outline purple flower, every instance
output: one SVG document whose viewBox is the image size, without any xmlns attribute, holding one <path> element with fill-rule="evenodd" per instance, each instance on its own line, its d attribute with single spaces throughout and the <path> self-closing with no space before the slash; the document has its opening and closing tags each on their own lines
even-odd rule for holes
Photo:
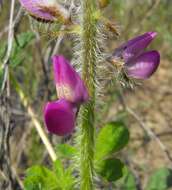
<svg viewBox="0 0 172 190">
<path fill-rule="evenodd" d="M 70 64 L 68 60 L 67 60 L 62 56 L 54 56 L 53 59 L 53 63 L 54 73 L 55 83 L 57 91 L 58 98 L 64 98 L 69 101 L 77 105 L 78 104 L 80 104 L 88 100 L 89 96 L 83 81 L 82 80 L 79 75 Z"/>
<path fill-rule="evenodd" d="M 122 59 L 124 62 L 124 70 L 129 77 L 131 77 L 139 79 L 146 79 L 150 77 L 157 69 L 160 62 L 160 55 L 158 51 L 150 51 L 144 52 L 145 49 L 151 42 L 155 37 L 157 33 L 155 32 L 147 32 L 147 33 L 132 39 L 127 42 L 123 44 L 118 48 L 115 51 L 112 59 L 115 60 Z"/>
<path fill-rule="evenodd" d="M 47 103 L 44 109 L 44 117 L 45 123 L 49 132 L 57 135 L 61 136 L 69 134 L 73 131 L 75 123 L 75 120 L 77 108 L 72 104 L 68 101 L 64 99 L 60 99 L 60 100 Z"/>
<path fill-rule="evenodd" d="M 55 83 L 59 100 L 47 103 L 44 110 L 44 120 L 47 128 L 49 132 L 56 134 L 61 136 L 69 134 L 73 131 L 75 124 L 75 122 L 77 111 L 80 105 L 85 102 L 89 99 L 88 93 L 83 81 L 82 80 L 79 75 L 70 64 L 68 60 L 67 60 L 62 56 L 54 56 L 52 60 L 53 60 L 53 64 Z"/>
<path fill-rule="evenodd" d="M 42 19 L 43 20 L 52 22 L 56 20 L 59 18 L 67 21 L 69 18 L 69 16 L 67 12 L 63 7 L 58 4 L 57 4 L 56 0 L 19 0 L 21 4 L 29 13 L 29 14 L 38 19 Z"/>
</svg>

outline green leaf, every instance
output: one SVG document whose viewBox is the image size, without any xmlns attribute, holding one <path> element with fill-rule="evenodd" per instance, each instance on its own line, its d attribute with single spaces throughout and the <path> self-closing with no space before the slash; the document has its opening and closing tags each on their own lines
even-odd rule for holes
<svg viewBox="0 0 172 190">
<path fill-rule="evenodd" d="M 128 190 L 137 190 L 137 188 L 135 178 L 131 172 L 127 172 L 129 173 L 125 176 L 123 185 L 123 189 Z"/>
<path fill-rule="evenodd" d="M 23 50 L 32 40 L 33 39 L 35 38 L 35 34 L 34 33 L 29 31 L 30 32 L 24 32 L 16 36 L 16 37 L 13 43 L 12 48 L 12 49 L 9 61 L 10 61 L 10 66 L 14 68 L 21 64 L 26 56 L 28 57 L 29 55 L 28 51 L 23 51 Z M 4 42 L 0 44 L 0 59 L 4 59 L 6 52 L 7 48 L 7 44 L 8 43 Z"/>
<path fill-rule="evenodd" d="M 100 160 L 103 159 L 111 154 L 116 152 L 123 148 L 128 142 L 129 140 L 129 132 L 127 128 L 125 127 L 123 123 L 119 122 L 112 122 L 107 124 L 100 130 L 100 131 L 96 140 L 95 151 L 95 158 L 96 160 Z"/>
<path fill-rule="evenodd" d="M 108 181 L 110 182 L 115 181 L 121 178 L 124 174 L 126 170 L 126 168 L 124 164 L 118 159 L 112 158 L 108 158 L 110 159 L 106 159 L 100 162 L 98 166 L 97 171 L 100 175 Z"/>
<path fill-rule="evenodd" d="M 29 31 L 27 32 L 22 33 L 17 36 L 17 41 L 14 45 L 14 48 L 16 48 L 16 46 L 21 48 L 19 49 L 22 49 L 26 47 L 27 44 L 28 46 L 28 42 L 29 44 L 31 40 L 35 38 L 35 34 L 32 32 Z"/>
<path fill-rule="evenodd" d="M 69 168 L 65 170 L 64 175 L 64 176 L 61 180 L 61 188 L 62 186 L 64 190 L 74 190 L 75 180 L 72 174 L 72 169 Z"/>
<path fill-rule="evenodd" d="M 45 167 L 41 166 L 34 166 L 30 168 L 29 168 L 26 173 L 26 177 L 24 181 L 24 184 L 25 190 L 60 190 L 58 183 L 58 180 L 54 172 L 53 172 Z"/>
<path fill-rule="evenodd" d="M 146 190 L 166 190 L 171 187 L 172 187 L 172 170 L 167 168 L 161 168 L 159 169 L 153 173 L 153 174 L 150 178 L 148 182 L 148 184 Z"/>
<path fill-rule="evenodd" d="M 74 179 L 72 175 L 72 169 L 68 168 L 69 169 L 64 169 L 64 168 L 61 161 L 60 160 L 56 160 L 54 163 L 54 171 L 56 175 L 59 182 L 60 189 L 67 190 L 73 190 L 74 184 L 75 183 Z"/>
<path fill-rule="evenodd" d="M 12 67 L 16 67 L 22 63 L 24 59 L 24 57 L 28 56 L 28 52 L 23 51 L 24 47 L 25 49 L 26 47 L 32 40 L 35 36 L 33 32 L 26 32 L 22 33 L 18 35 L 17 35 L 16 39 L 13 44 L 13 47 L 12 52 L 10 58 L 10 63 Z M 27 53 L 27 55 L 24 54 Z"/>
<path fill-rule="evenodd" d="M 60 160 L 56 160 L 54 163 L 53 171 L 52 171 L 45 167 L 41 166 L 35 166 L 28 169 L 26 173 L 26 177 L 24 181 L 24 184 L 25 190 L 74 190 L 74 179 L 72 175 L 72 171 L 70 168 L 66 169 L 65 170 L 62 163 Z"/>
<path fill-rule="evenodd" d="M 56 148 L 57 155 L 61 156 L 63 158 L 69 158 L 69 159 L 75 155 L 77 151 L 76 148 L 70 145 L 66 144 L 58 144 Z"/>
<path fill-rule="evenodd" d="M 62 176 L 63 176 L 64 170 L 64 168 L 62 162 L 60 160 L 56 160 L 53 165 L 53 169 L 55 173 L 58 178 Z"/>
<path fill-rule="evenodd" d="M 137 190 L 137 188 L 135 178 L 131 171 L 130 172 L 127 168 L 126 171 L 126 172 L 122 179 L 119 181 L 118 182 L 117 186 L 119 183 L 119 189 L 130 190 Z"/>
</svg>

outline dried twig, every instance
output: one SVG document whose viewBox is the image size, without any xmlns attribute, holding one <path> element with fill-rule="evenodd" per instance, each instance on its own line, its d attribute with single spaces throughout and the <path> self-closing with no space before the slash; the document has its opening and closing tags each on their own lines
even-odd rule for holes
<svg viewBox="0 0 172 190">
<path fill-rule="evenodd" d="M 132 109 L 127 106 L 126 107 L 126 111 L 132 115 L 137 121 L 140 125 L 143 130 L 147 133 L 150 138 L 155 140 L 158 144 L 164 153 L 165 155 L 172 164 L 172 159 L 170 154 L 167 148 L 162 142 L 158 136 L 150 129 L 147 127 L 146 127 L 144 123 L 141 119 Z"/>
<path fill-rule="evenodd" d="M 3 67 L 4 69 L 7 64 L 11 53 L 13 40 L 14 36 L 13 25 L 14 9 L 15 4 L 15 0 L 13 0 L 11 1 L 11 5 L 10 18 L 9 23 L 8 42 L 7 52 L 4 60 L 3 63 L 2 67 Z"/>
<path fill-rule="evenodd" d="M 0 170 L 0 176 L 6 181 L 8 181 L 8 177 L 6 176 L 2 170 Z"/>
<path fill-rule="evenodd" d="M 14 29 L 16 26 L 16 24 L 17 26 L 20 21 L 22 17 L 23 13 L 23 11 L 21 7 L 20 8 L 17 12 L 18 12 L 14 20 L 13 21 L 12 26 L 9 26 L 9 25 L 4 28 L 3 31 L 0 32 L 0 38 L 2 38 L 2 36 L 8 32 L 10 27 Z"/>
<path fill-rule="evenodd" d="M 170 162 L 172 165 L 172 158 L 167 148 L 157 135 L 149 128 L 147 127 L 137 113 L 135 113 L 132 109 L 128 107 L 125 101 L 125 99 L 122 93 L 121 89 L 119 89 L 120 96 L 119 97 L 122 104 L 124 108 L 129 114 L 133 116 L 134 120 L 135 118 L 136 120 L 139 124 L 140 126 L 146 133 L 149 137 L 150 139 L 154 139 L 160 147 L 163 152 L 164 152 L 165 156 Z"/>
<path fill-rule="evenodd" d="M 11 26 L 13 26 L 14 10 L 15 4 L 15 0 L 12 0 L 11 3 L 10 17 L 9 22 L 9 26 L 8 39 L 8 43 L 6 55 L 3 62 L 2 67 L 3 70 L 4 68 L 4 79 L 2 84 L 1 91 L 3 91 L 5 87 L 6 82 L 8 77 L 8 69 L 9 71 L 8 64 L 12 48 L 13 41 L 14 37 L 14 30 L 12 29 L 15 29 Z"/>
<path fill-rule="evenodd" d="M 41 125 L 34 112 L 31 106 L 29 105 L 28 100 L 25 95 L 23 91 L 19 85 L 12 76 L 13 79 L 14 80 L 12 80 L 17 92 L 18 93 L 22 103 L 27 110 L 28 114 L 30 117 L 39 135 L 47 150 L 53 162 L 54 161 L 57 159 L 57 156 L 49 140 L 41 126 Z"/>
</svg>

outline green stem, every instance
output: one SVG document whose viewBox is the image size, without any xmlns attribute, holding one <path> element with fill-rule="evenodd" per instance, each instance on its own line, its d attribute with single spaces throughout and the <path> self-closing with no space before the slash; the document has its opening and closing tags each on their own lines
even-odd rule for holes
<svg viewBox="0 0 172 190">
<path fill-rule="evenodd" d="M 81 169 L 80 167 L 81 173 L 81 190 L 90 190 L 94 189 L 93 185 L 94 165 L 94 118 L 95 96 L 95 78 L 96 72 L 95 74 L 96 66 L 96 33 L 97 33 L 95 16 L 94 15 L 96 11 L 96 5 L 95 0 L 83 0 L 82 3 L 82 37 L 81 41 L 82 45 L 82 71 L 82 76 L 88 89 L 90 97 L 90 101 L 82 107 L 81 112 L 82 119 L 81 124 L 81 142 L 80 146 L 81 153 L 80 158 L 81 164 L 80 162 Z"/>
</svg>

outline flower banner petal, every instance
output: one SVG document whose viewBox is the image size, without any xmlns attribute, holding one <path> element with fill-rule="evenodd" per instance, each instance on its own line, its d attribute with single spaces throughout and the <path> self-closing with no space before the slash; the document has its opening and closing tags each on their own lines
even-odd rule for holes
<svg viewBox="0 0 172 190">
<path fill-rule="evenodd" d="M 67 60 L 62 56 L 54 56 L 53 58 L 53 62 L 54 74 L 55 82 L 58 96 L 59 100 L 60 98 L 64 98 L 67 100 L 76 104 L 80 104 L 88 100 L 89 96 L 88 97 L 88 93 L 84 83 L 77 72 L 74 69 L 70 64 L 68 60 Z"/>
<path fill-rule="evenodd" d="M 115 51 L 113 55 L 113 56 L 123 58 L 126 63 L 126 64 L 133 59 L 142 53 L 144 50 L 151 42 L 155 37 L 158 34 L 155 32 L 148 32 L 144 34 L 132 39 L 127 42 L 123 44 L 118 48 Z"/>
</svg>

